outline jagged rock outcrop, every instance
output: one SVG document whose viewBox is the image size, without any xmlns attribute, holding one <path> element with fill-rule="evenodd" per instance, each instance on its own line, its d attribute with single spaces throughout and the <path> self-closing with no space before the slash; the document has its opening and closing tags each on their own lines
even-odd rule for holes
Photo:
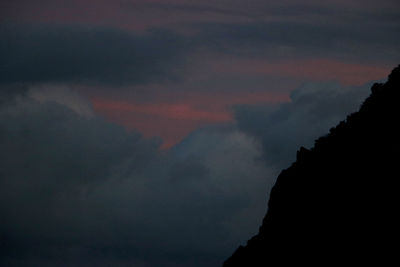
<svg viewBox="0 0 400 267">
<path fill-rule="evenodd" d="M 245 247 L 241 247 L 224 263 L 224 267 L 245 266 L 306 266 L 335 266 L 372 264 L 376 266 L 396 266 L 398 262 L 398 230 L 400 226 L 398 221 L 400 191 L 398 187 L 400 158 L 400 132 L 399 128 L 400 92 L 400 66 L 393 70 L 385 84 L 375 84 L 372 88 L 372 93 L 364 102 L 359 111 L 348 116 L 346 120 L 330 130 L 329 134 L 318 139 L 312 149 L 301 148 L 297 155 L 297 160 L 287 169 L 281 172 L 271 192 L 267 213 L 257 235 L 250 239 Z"/>
</svg>

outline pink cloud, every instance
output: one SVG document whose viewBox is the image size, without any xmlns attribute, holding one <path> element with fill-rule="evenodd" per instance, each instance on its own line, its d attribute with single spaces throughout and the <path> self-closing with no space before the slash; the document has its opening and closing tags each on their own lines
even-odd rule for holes
<svg viewBox="0 0 400 267">
<path fill-rule="evenodd" d="M 164 104 L 160 103 L 156 104 L 144 104 L 126 103 L 122 102 L 112 101 L 101 99 L 92 99 L 92 102 L 95 107 L 100 110 L 105 110 L 121 112 L 130 112 L 162 117 L 170 119 L 181 120 L 203 121 L 214 122 L 223 122 L 231 120 L 230 113 L 221 111 L 219 112 L 211 112 L 204 110 L 199 110 L 195 108 L 189 104 Z"/>
<path fill-rule="evenodd" d="M 244 74 L 259 74 L 272 75 L 300 80 L 325 80 L 338 81 L 345 85 L 360 85 L 375 79 L 377 80 L 386 77 L 387 72 L 390 72 L 391 66 L 370 65 L 366 64 L 348 62 L 331 59 L 317 58 L 315 59 L 287 60 L 272 62 L 265 60 L 243 59 L 238 59 L 234 62 L 230 62 L 222 60 L 218 62 L 214 62 L 212 67 L 221 72 Z"/>
<path fill-rule="evenodd" d="M 233 122 L 233 117 L 230 109 L 233 105 L 240 104 L 275 103 L 279 103 L 289 101 L 289 96 L 286 94 L 263 92 L 250 93 L 244 92 L 233 94 L 216 93 L 212 94 L 208 93 L 196 93 L 192 92 L 181 95 L 178 102 L 171 101 L 166 103 L 162 95 L 157 97 L 150 103 L 135 103 L 134 101 L 122 100 L 111 100 L 106 98 L 94 97 L 90 98 L 96 112 L 104 116 L 110 120 L 123 125 L 128 129 L 137 130 L 147 137 L 160 136 L 164 141 L 162 148 L 167 149 L 179 142 L 186 136 L 193 131 L 201 127 L 212 124 Z"/>
<path fill-rule="evenodd" d="M 129 129 L 139 130 L 146 137 L 161 136 L 164 141 L 162 148 L 166 149 L 181 141 L 182 138 L 194 130 L 202 126 L 214 123 L 219 123 L 232 121 L 232 115 L 227 111 L 212 112 L 205 110 L 200 110 L 195 108 L 189 104 L 140 104 L 105 100 L 107 99 L 92 99 L 93 105 L 96 111 L 111 120 L 120 123 Z"/>
<path fill-rule="evenodd" d="M 37 1 L 15 0 L 8 3 L 0 4 L 0 21 L 3 20 L 21 23 L 76 24 L 82 24 L 88 26 L 103 26 L 119 28 L 135 31 L 142 31 L 154 27 L 174 27 L 195 21 L 208 22 L 247 22 L 252 21 L 250 17 L 240 15 L 240 12 L 232 10 L 227 6 L 216 3 L 210 4 L 203 1 L 185 1 L 133 0 L 129 1 L 119 0 L 71 0 L 67 1 L 61 0 L 41 0 Z"/>
</svg>

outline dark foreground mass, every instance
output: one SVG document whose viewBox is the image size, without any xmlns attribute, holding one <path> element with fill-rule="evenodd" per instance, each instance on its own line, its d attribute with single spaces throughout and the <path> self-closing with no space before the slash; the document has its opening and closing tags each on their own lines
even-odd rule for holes
<svg viewBox="0 0 400 267">
<path fill-rule="evenodd" d="M 224 267 L 243 266 L 280 266 L 288 264 L 322 266 L 334 264 L 338 266 L 353 264 L 357 266 L 368 263 L 377 266 L 398 265 L 398 230 L 400 226 L 397 218 L 399 211 L 399 148 L 400 66 L 393 70 L 385 84 L 375 84 L 372 88 L 372 93 L 364 102 L 358 112 L 350 115 L 327 135 L 317 139 L 311 151 L 301 147 L 297 155 L 297 160 L 287 169 L 281 172 L 271 193 L 267 213 L 257 235 L 250 239 L 246 246 L 239 247 L 231 257 L 224 262 Z"/>
</svg>

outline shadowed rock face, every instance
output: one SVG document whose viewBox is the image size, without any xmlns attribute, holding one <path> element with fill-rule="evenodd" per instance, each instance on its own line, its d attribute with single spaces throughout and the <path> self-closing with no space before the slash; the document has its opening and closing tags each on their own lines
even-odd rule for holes
<svg viewBox="0 0 400 267">
<path fill-rule="evenodd" d="M 258 234 L 248 241 L 246 247 L 241 247 L 224 263 L 224 267 L 241 266 L 279 266 L 289 264 L 303 264 L 317 266 L 359 264 L 372 263 L 381 266 L 386 262 L 399 262 L 398 255 L 399 207 L 399 189 L 400 117 L 400 66 L 393 70 L 385 84 L 375 84 L 372 88 L 372 93 L 364 102 L 359 111 L 348 116 L 346 120 L 330 130 L 329 134 L 315 141 L 315 146 L 310 150 L 302 148 L 298 151 L 297 160 L 287 169 L 281 172 L 271 193 L 268 210 Z"/>
</svg>

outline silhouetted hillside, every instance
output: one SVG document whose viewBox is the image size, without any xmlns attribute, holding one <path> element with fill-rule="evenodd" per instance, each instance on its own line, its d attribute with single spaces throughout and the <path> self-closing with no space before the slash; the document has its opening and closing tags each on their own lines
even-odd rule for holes
<svg viewBox="0 0 400 267">
<path fill-rule="evenodd" d="M 280 266 L 288 264 L 295 266 L 301 265 L 326 266 L 332 264 L 339 266 L 350 264 L 357 266 L 368 263 L 380 266 L 386 262 L 392 262 L 391 266 L 396 266 L 398 261 L 398 236 L 399 190 L 397 183 L 399 177 L 399 144 L 400 66 L 393 70 L 385 84 L 375 84 L 372 88 L 372 93 L 364 102 L 359 111 L 348 116 L 346 120 L 330 130 L 329 134 L 318 139 L 311 151 L 301 147 L 297 154 L 297 160 L 287 169 L 281 172 L 271 193 L 268 210 L 258 234 L 248 241 L 246 247 L 241 247 L 224 263 L 224 267 L 241 266 Z"/>
</svg>

